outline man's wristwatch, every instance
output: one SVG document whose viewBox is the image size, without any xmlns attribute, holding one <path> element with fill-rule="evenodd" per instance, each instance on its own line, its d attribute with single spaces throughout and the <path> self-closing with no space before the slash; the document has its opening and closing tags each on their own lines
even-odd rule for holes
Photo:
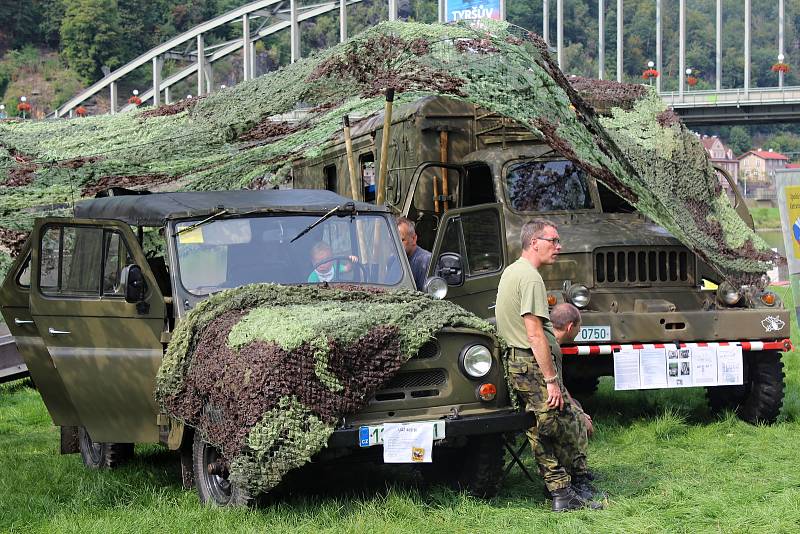
<svg viewBox="0 0 800 534">
<path fill-rule="evenodd" d="M 552 384 L 557 382 L 558 376 L 557 374 L 550 378 L 545 378 L 544 381 L 547 384 Z"/>
</svg>

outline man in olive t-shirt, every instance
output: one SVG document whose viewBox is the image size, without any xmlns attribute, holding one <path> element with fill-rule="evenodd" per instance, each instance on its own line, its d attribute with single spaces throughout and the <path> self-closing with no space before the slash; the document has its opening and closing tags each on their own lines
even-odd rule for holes
<svg viewBox="0 0 800 534">
<path fill-rule="evenodd" d="M 558 375 L 550 346 L 556 344 L 552 326 L 550 322 L 546 288 L 538 270 L 540 266 L 555 263 L 561 247 L 556 224 L 542 219 L 534 219 L 523 226 L 521 233 L 522 254 L 519 259 L 504 270 L 499 284 L 495 310 L 498 332 L 509 344 L 508 367 L 510 381 L 515 391 L 524 402 L 526 411 L 535 413 L 537 424 L 535 431 L 527 434 L 545 483 L 553 498 L 552 510 L 557 511 L 572 510 L 587 507 L 600 507 L 576 494 L 570 475 L 559 459 L 559 448 L 568 438 L 563 421 L 564 410 L 571 414 L 571 405 L 563 386 L 562 378 Z"/>
</svg>

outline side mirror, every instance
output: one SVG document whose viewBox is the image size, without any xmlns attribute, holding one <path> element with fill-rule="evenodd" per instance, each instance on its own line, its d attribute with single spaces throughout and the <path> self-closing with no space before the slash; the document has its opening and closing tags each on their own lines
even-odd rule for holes
<svg viewBox="0 0 800 534">
<path fill-rule="evenodd" d="M 124 288 L 126 302 L 131 303 L 140 303 L 144 301 L 147 287 L 141 268 L 137 265 L 133 264 L 125 266 L 121 273 L 121 284 Z"/>
<path fill-rule="evenodd" d="M 453 253 L 442 253 L 438 258 L 436 266 L 435 275 L 444 279 L 449 286 L 461 286 L 464 282 L 464 273 L 462 260 L 459 254 Z"/>
</svg>

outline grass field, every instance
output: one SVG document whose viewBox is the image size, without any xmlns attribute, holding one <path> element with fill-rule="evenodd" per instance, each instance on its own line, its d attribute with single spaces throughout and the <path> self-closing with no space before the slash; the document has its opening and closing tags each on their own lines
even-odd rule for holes
<svg viewBox="0 0 800 534">
<path fill-rule="evenodd" d="M 597 485 L 609 495 L 605 511 L 551 514 L 540 483 L 530 484 L 519 471 L 513 472 L 499 498 L 486 502 L 441 488 L 424 488 L 407 477 L 394 477 L 388 481 L 344 465 L 318 490 L 299 487 L 288 496 L 254 510 L 220 510 L 201 507 L 194 492 L 181 490 L 177 456 L 156 446 L 139 446 L 133 463 L 114 471 L 94 472 L 84 469 L 78 455 L 58 456 L 58 430 L 53 426 L 37 392 L 21 382 L 0 386 L 0 467 L 4 473 L 0 487 L 0 530 L 14 532 L 285 532 L 632 532 L 796 532 L 800 523 L 800 472 L 798 468 L 797 439 L 800 434 L 800 365 L 796 351 L 785 356 L 787 389 L 783 412 L 777 425 L 754 427 L 729 416 L 715 417 L 706 408 L 702 389 L 615 393 L 608 378 L 584 405 L 594 417 L 598 432 L 591 441 L 590 462 L 601 478 Z M 529 453 L 525 454 L 528 467 L 534 465 Z M 793 338 L 797 344 L 797 326 L 793 325 Z"/>
<path fill-rule="evenodd" d="M 756 229 L 777 229 L 781 228 L 779 208 L 775 207 L 755 207 L 750 208 L 750 212 L 753 217 L 754 223 Z"/>
</svg>

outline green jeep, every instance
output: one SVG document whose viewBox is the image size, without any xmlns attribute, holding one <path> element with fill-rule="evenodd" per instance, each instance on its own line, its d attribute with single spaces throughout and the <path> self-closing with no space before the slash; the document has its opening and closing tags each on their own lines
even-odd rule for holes
<svg viewBox="0 0 800 534">
<path fill-rule="evenodd" d="M 341 265 L 358 258 L 348 269 L 335 268 L 332 281 L 388 289 L 414 289 L 414 281 L 391 212 L 385 207 L 352 201 L 327 191 L 275 190 L 138 194 L 127 191 L 77 204 L 74 218 L 39 218 L 25 247 L 8 274 L 0 292 L 2 311 L 54 423 L 62 428 L 61 453 L 80 452 L 86 466 L 93 468 L 113 467 L 133 453 L 133 443 L 157 443 L 180 450 L 184 485 L 195 484 L 202 501 L 223 505 L 237 502 L 235 490 L 218 464 L 225 459 L 196 432 L 161 412 L 153 394 L 156 375 L 174 328 L 196 304 L 216 292 L 253 283 L 306 284 L 317 265 L 312 259 L 312 246 L 323 241 L 334 255 L 325 260 Z M 511 408 L 496 338 L 468 328 L 445 328 L 429 341 L 369 402 L 366 409 L 341 421 L 319 459 L 357 453 L 365 459 L 376 459 L 382 451 L 382 423 L 434 421 L 435 438 L 434 465 L 426 465 L 425 474 L 438 474 L 478 495 L 493 496 L 501 484 L 504 452 L 503 434 L 528 428 L 532 420 Z M 496 395 L 480 395 L 480 385 L 493 384 Z M 446 285 L 429 280 L 431 291 L 446 291 Z"/>
</svg>

